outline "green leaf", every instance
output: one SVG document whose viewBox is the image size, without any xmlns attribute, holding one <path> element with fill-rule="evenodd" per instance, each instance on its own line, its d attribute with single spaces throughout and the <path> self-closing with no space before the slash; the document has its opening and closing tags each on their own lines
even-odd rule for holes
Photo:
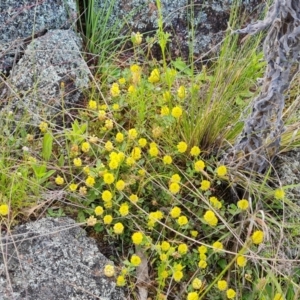
<svg viewBox="0 0 300 300">
<path fill-rule="evenodd" d="M 51 132 L 46 132 L 44 135 L 43 139 L 42 150 L 42 156 L 44 160 L 48 161 L 50 158 L 52 153 L 53 141 L 53 137 Z"/>
<path fill-rule="evenodd" d="M 172 62 L 172 64 L 175 68 L 184 73 L 187 75 L 192 76 L 193 74 L 193 73 L 192 69 L 189 68 L 185 62 L 180 59 L 182 58 L 177 58 L 176 60 Z"/>
</svg>

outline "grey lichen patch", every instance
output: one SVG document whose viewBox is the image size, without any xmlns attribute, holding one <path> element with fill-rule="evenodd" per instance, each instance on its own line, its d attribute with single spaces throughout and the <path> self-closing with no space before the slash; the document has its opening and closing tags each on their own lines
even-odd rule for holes
<svg viewBox="0 0 300 300">
<path fill-rule="evenodd" d="M 16 118 L 21 120 L 25 113 L 30 116 L 30 123 L 35 126 L 50 116 L 57 120 L 61 118 L 62 109 L 67 109 L 79 103 L 82 97 L 82 90 L 88 86 L 89 80 L 89 70 L 81 55 L 81 39 L 71 30 L 54 30 L 48 32 L 43 36 L 32 41 L 25 51 L 24 55 L 13 69 L 10 76 L 7 81 L 13 92 L 10 100 L 11 106 L 4 108 L 16 111 Z"/>
<path fill-rule="evenodd" d="M 2 245 L 0 252 L 0 294 L 2 299 L 55 300 L 62 299 L 87 300 L 98 299 L 107 300 L 111 299 L 118 300 L 124 299 L 122 290 L 116 289 L 116 285 L 113 278 L 108 279 L 103 273 L 104 265 L 113 263 L 101 254 L 98 249 L 94 240 L 86 236 L 86 232 L 82 229 L 72 220 L 68 218 L 52 219 L 54 218 L 45 218 L 38 221 L 32 222 L 18 227 L 13 231 L 12 236 L 2 236 L 0 241 Z"/>
<path fill-rule="evenodd" d="M 220 42 L 226 29 L 229 18 L 232 1 L 210 0 L 193 0 L 195 1 L 179 0 L 175 1 L 169 0 L 161 0 L 162 12 L 164 24 L 164 30 L 171 33 L 170 49 L 172 54 L 180 54 L 184 57 L 188 57 L 188 53 L 191 41 L 195 41 L 192 46 L 194 54 L 202 54 L 208 51 L 214 46 Z M 110 25 L 116 24 L 121 29 L 127 26 L 127 31 L 153 32 L 157 29 L 158 11 L 156 1 L 138 0 L 114 0 L 113 9 L 110 15 Z M 261 0 L 255 0 L 251 1 L 240 1 L 240 4 L 251 12 L 255 11 L 257 4 L 261 3 Z M 102 1 L 98 0 L 96 7 L 101 7 L 102 10 L 108 9 L 104 5 Z M 195 35 L 191 40 L 191 30 L 193 24 Z"/>
<path fill-rule="evenodd" d="M 7 75 L 15 62 L 20 58 L 30 39 L 36 35 L 40 36 L 43 35 L 46 30 L 57 29 L 68 29 L 75 26 L 78 14 L 77 13 L 75 0 L 45 0 L 41 1 L 23 0 L 0 0 L 0 74 L 3 73 Z"/>
</svg>

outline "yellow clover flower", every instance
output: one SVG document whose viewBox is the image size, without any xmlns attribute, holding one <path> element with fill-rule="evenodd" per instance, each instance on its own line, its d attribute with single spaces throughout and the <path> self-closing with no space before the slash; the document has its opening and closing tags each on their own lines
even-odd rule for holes
<svg viewBox="0 0 300 300">
<path fill-rule="evenodd" d="M 104 268 L 104 272 L 105 276 L 109 277 L 113 277 L 115 273 L 115 270 L 113 265 L 106 265 Z"/>
<path fill-rule="evenodd" d="M 245 267 L 247 263 L 247 258 L 244 256 L 240 255 L 238 256 L 236 262 L 237 260 L 237 265 L 240 267 Z"/>
<path fill-rule="evenodd" d="M 207 262 L 204 260 L 200 260 L 198 264 L 198 267 L 202 269 L 205 269 L 207 266 Z"/>
<path fill-rule="evenodd" d="M 173 218 L 177 218 L 179 217 L 181 213 L 181 209 L 179 207 L 175 206 L 175 208 L 174 206 L 170 212 L 170 216 Z"/>
<path fill-rule="evenodd" d="M 137 138 L 138 134 L 137 130 L 134 128 L 128 130 L 128 135 L 129 139 L 133 140 Z"/>
<path fill-rule="evenodd" d="M 190 151 L 190 155 L 192 156 L 196 156 L 195 157 L 199 155 L 201 152 L 200 148 L 197 146 L 193 146 Z"/>
<path fill-rule="evenodd" d="M 178 245 L 178 250 L 179 254 L 183 255 L 187 253 L 188 251 L 188 246 L 184 243 L 182 243 Z"/>
<path fill-rule="evenodd" d="M 111 224 L 112 220 L 113 222 L 113 217 L 110 215 L 105 215 L 103 219 L 104 224 L 108 225 Z"/>
<path fill-rule="evenodd" d="M 276 293 L 273 299 L 274 300 L 284 300 L 284 296 L 282 294 L 278 293 Z"/>
<path fill-rule="evenodd" d="M 103 175 L 103 179 L 106 184 L 111 184 L 113 183 L 115 179 L 113 174 L 108 172 Z"/>
<path fill-rule="evenodd" d="M 94 211 L 96 216 L 98 216 L 102 215 L 104 211 L 102 206 L 99 206 L 95 207 Z"/>
<path fill-rule="evenodd" d="M 78 167 L 82 166 L 82 162 L 81 158 L 74 158 L 73 162 L 76 167 Z"/>
<path fill-rule="evenodd" d="M 58 175 L 55 179 L 55 183 L 58 185 L 63 185 L 64 183 L 64 179 L 60 176 Z"/>
<path fill-rule="evenodd" d="M 148 82 L 152 83 L 156 83 L 159 82 L 160 78 L 160 73 L 158 69 L 154 69 L 151 73 L 148 79 Z"/>
<path fill-rule="evenodd" d="M 168 107 L 169 106 L 163 106 L 162 105 L 161 110 L 160 112 L 161 116 L 165 116 L 169 115 L 170 111 Z"/>
<path fill-rule="evenodd" d="M 140 265 L 141 263 L 141 259 L 138 255 L 134 254 L 131 256 L 131 257 L 130 261 L 132 265 L 136 267 Z"/>
<path fill-rule="evenodd" d="M 149 151 L 148 151 L 151 157 L 157 157 L 159 153 L 159 149 L 155 146 L 156 147 L 150 147 Z"/>
<path fill-rule="evenodd" d="M 198 278 L 195 278 L 192 282 L 192 287 L 197 290 L 197 289 L 201 289 L 202 285 L 202 281 Z"/>
<path fill-rule="evenodd" d="M 91 187 L 93 187 L 95 183 L 95 181 L 94 177 L 90 176 L 89 175 L 85 181 L 86 186 Z"/>
<path fill-rule="evenodd" d="M 91 216 L 86 220 L 87 226 L 93 226 L 97 223 L 97 219 L 93 216 Z"/>
<path fill-rule="evenodd" d="M 114 147 L 111 141 L 107 141 L 104 146 L 107 151 L 110 152 L 114 149 Z"/>
<path fill-rule="evenodd" d="M 139 32 L 134 33 L 134 31 L 131 35 L 131 40 L 134 45 L 140 45 L 142 42 L 142 34 Z"/>
<path fill-rule="evenodd" d="M 198 293 L 196 292 L 190 292 L 189 294 L 188 292 L 187 299 L 188 300 L 198 300 L 199 298 Z"/>
<path fill-rule="evenodd" d="M 42 133 L 43 133 L 47 132 L 48 128 L 48 124 L 46 122 L 42 122 L 39 124 L 39 128 Z"/>
<path fill-rule="evenodd" d="M 173 161 L 171 156 L 167 155 L 166 154 L 163 158 L 163 163 L 166 165 L 168 165 L 172 163 L 172 161 Z"/>
<path fill-rule="evenodd" d="M 123 215 L 123 217 L 128 215 L 129 213 L 129 207 L 127 203 L 122 203 L 119 209 L 119 211 L 121 215 L 122 217 Z"/>
<path fill-rule="evenodd" d="M 125 286 L 126 282 L 125 277 L 123 275 L 119 275 L 117 278 L 117 280 L 116 284 L 118 287 L 122 287 Z"/>
<path fill-rule="evenodd" d="M 249 202 L 245 199 L 241 199 L 243 200 L 239 200 L 237 203 L 238 208 L 242 210 L 247 210 L 249 206 Z"/>
<path fill-rule="evenodd" d="M 182 115 L 182 108 L 178 106 L 176 106 L 172 109 L 171 113 L 174 118 L 179 119 Z"/>
<path fill-rule="evenodd" d="M 177 144 L 177 149 L 179 153 L 185 153 L 187 149 L 188 146 L 187 145 L 185 142 L 182 141 Z"/>
<path fill-rule="evenodd" d="M 213 227 L 217 225 L 218 221 L 217 217 L 216 217 L 214 212 L 210 210 L 208 210 L 204 215 L 204 219 L 209 225 Z"/>
<path fill-rule="evenodd" d="M 108 190 L 104 190 L 102 193 L 102 199 L 104 202 L 108 202 L 112 200 L 112 193 Z"/>
<path fill-rule="evenodd" d="M 115 224 L 113 228 L 114 229 L 114 233 L 118 235 L 118 234 L 122 234 L 124 230 L 124 227 L 122 223 L 120 222 L 119 222 Z"/>
<path fill-rule="evenodd" d="M 0 214 L 1 216 L 5 216 L 8 215 L 9 211 L 9 206 L 7 204 L 3 204 L 1 205 L 0 206 Z"/>
<path fill-rule="evenodd" d="M 136 245 L 140 245 L 141 244 L 143 240 L 143 236 L 144 236 L 142 232 L 136 232 L 134 233 L 133 233 L 131 238 L 133 243 Z"/>
<path fill-rule="evenodd" d="M 228 286 L 226 281 L 224 280 L 220 280 L 217 282 L 217 286 L 220 291 L 224 291 L 227 289 L 227 285 Z"/>
<path fill-rule="evenodd" d="M 236 292 L 232 289 L 231 288 L 227 290 L 226 293 L 228 299 L 232 299 L 235 298 L 236 294 Z"/>
<path fill-rule="evenodd" d="M 113 83 L 110 90 L 110 93 L 112 97 L 116 97 L 120 95 L 121 91 L 120 92 L 119 84 L 117 83 Z"/>
<path fill-rule="evenodd" d="M 140 138 L 138 141 L 139 146 L 142 148 L 144 148 L 147 144 L 147 140 L 144 138 Z"/>
<path fill-rule="evenodd" d="M 183 275 L 183 272 L 179 270 L 178 270 L 174 272 L 173 275 L 174 281 L 178 282 L 182 279 Z"/>
<path fill-rule="evenodd" d="M 258 230 L 254 232 L 251 237 L 252 238 L 252 242 L 255 244 L 261 244 L 263 241 L 264 237 L 264 233 L 265 232 Z"/>
<path fill-rule="evenodd" d="M 97 108 L 97 102 L 94 100 L 90 100 L 88 104 L 88 107 L 93 110 L 96 110 Z"/>
<path fill-rule="evenodd" d="M 275 199 L 280 200 L 284 199 L 285 195 L 285 193 L 283 189 L 276 189 L 274 193 L 274 195 Z"/>
<path fill-rule="evenodd" d="M 169 191 L 173 194 L 177 194 L 180 190 L 180 185 L 176 182 L 171 182 L 169 186 Z"/>
<path fill-rule="evenodd" d="M 218 252 L 223 249 L 223 244 L 221 242 L 217 241 L 215 242 L 214 242 L 212 246 L 213 246 L 213 250 L 214 252 Z"/>
<path fill-rule="evenodd" d="M 177 94 L 180 99 L 184 99 L 186 95 L 186 90 L 184 86 L 180 86 L 177 91 Z"/>
<path fill-rule="evenodd" d="M 202 191 L 206 191 L 209 190 L 210 186 L 210 182 L 207 180 L 202 180 L 200 188 Z"/>
<path fill-rule="evenodd" d="M 123 142 L 124 138 L 124 134 L 123 134 L 119 132 L 117 133 L 115 138 L 118 143 L 119 143 Z"/>
<path fill-rule="evenodd" d="M 187 224 L 188 222 L 188 220 L 186 216 L 179 216 L 177 220 L 177 222 L 179 226 L 183 226 Z"/>
<path fill-rule="evenodd" d="M 131 194 L 129 197 L 129 199 L 131 202 L 136 203 L 138 200 L 139 199 L 137 195 L 135 194 Z"/>
<path fill-rule="evenodd" d="M 201 160 L 199 160 L 194 163 L 194 168 L 196 172 L 202 172 L 200 171 L 204 170 L 205 166 L 205 163 Z"/>
<path fill-rule="evenodd" d="M 226 175 L 227 174 L 227 170 L 226 166 L 222 165 L 218 167 L 216 171 L 216 172 L 219 177 L 222 177 Z"/>
<path fill-rule="evenodd" d="M 78 184 L 73 183 L 69 185 L 69 187 L 70 191 L 75 192 L 77 190 L 78 186 Z"/>
<path fill-rule="evenodd" d="M 87 142 L 83 142 L 81 146 L 81 148 L 82 152 L 87 153 L 90 149 L 90 144 Z"/>
<path fill-rule="evenodd" d="M 124 189 L 126 185 L 124 181 L 122 180 L 118 180 L 116 183 L 116 189 L 119 191 L 125 190 Z"/>
<path fill-rule="evenodd" d="M 208 250 L 206 246 L 202 245 L 198 247 L 198 251 L 200 254 L 204 254 L 207 253 Z"/>
</svg>

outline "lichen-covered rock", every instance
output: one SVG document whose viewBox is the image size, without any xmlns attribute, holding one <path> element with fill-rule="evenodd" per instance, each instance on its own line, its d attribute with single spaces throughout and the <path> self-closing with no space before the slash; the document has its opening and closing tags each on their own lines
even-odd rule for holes
<svg viewBox="0 0 300 300">
<path fill-rule="evenodd" d="M 73 0 L 60 1 L 62 0 L 45 0 L 41 1 L 23 0 L 0 0 L 0 74 L 3 73 L 7 76 L 14 63 L 20 58 L 28 43 L 35 36 L 39 36 L 44 34 L 46 30 L 55 29 L 68 29 L 76 23 L 77 16 L 76 7 L 76 2 Z"/>
<path fill-rule="evenodd" d="M 68 299 L 79 300 L 92 300 L 96 299 L 107 300 L 119 300 L 124 299 L 123 290 L 116 288 L 115 282 L 114 278 L 106 278 L 103 272 L 104 266 L 112 263 L 100 253 L 94 240 L 86 236 L 86 232 L 82 229 L 72 220 L 68 218 L 62 218 L 58 219 L 50 218 L 46 218 L 19 226 L 13 231 L 12 235 L 1 236 L 0 259 L 0 300 L 8 300 L 12 299 L 17 300 L 64 300 Z"/>
<path fill-rule="evenodd" d="M 62 115 L 67 108 L 72 108 L 82 101 L 82 90 L 88 86 L 89 80 L 89 69 L 80 52 L 81 46 L 81 40 L 75 32 L 71 30 L 50 30 L 44 35 L 32 41 L 28 46 L 23 56 L 13 69 L 7 81 L 9 95 L 5 97 L 9 102 L 4 109 L 11 110 L 15 113 L 17 120 L 23 120 L 27 116 L 26 120 L 32 125 L 36 126 L 42 121 L 48 120 L 55 121 L 56 124 L 62 121 Z"/>
<path fill-rule="evenodd" d="M 169 46 L 171 54 L 174 56 L 188 57 L 189 49 L 192 47 L 195 58 L 202 56 L 209 51 L 216 52 L 219 48 L 214 48 L 222 39 L 227 26 L 233 1 L 215 0 L 193 0 L 195 1 L 181 0 L 176 1 L 170 0 L 161 0 L 162 12 L 164 23 L 164 30 L 172 35 Z M 115 0 L 110 18 L 110 24 L 117 24 L 117 27 L 123 28 L 129 25 L 128 31 L 152 32 L 157 29 L 158 11 L 155 0 L 148 1 L 144 0 Z M 239 2 L 243 5 L 244 11 L 247 11 L 248 15 L 256 18 L 262 10 L 263 5 L 258 5 L 264 2 L 261 0 L 243 0 Z M 97 0 L 95 4 L 103 10 L 109 10 L 108 6 L 102 0 Z M 194 33 L 194 38 L 192 35 L 192 26 Z M 193 40 L 192 44 L 189 42 Z"/>
</svg>

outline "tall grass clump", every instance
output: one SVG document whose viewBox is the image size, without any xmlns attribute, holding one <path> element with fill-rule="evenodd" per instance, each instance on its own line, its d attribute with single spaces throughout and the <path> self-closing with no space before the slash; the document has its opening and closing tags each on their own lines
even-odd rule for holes
<svg viewBox="0 0 300 300">
<path fill-rule="evenodd" d="M 294 219 L 282 219 L 290 210 L 299 211 L 299 206 L 288 200 L 287 193 L 288 187 L 284 187 L 273 177 L 271 168 L 265 175 L 251 182 L 245 173 L 240 175 L 246 183 L 249 193 L 240 193 L 235 188 L 238 181 L 235 170 L 221 163 L 221 155 L 233 143 L 242 129 L 244 116 L 248 113 L 250 101 L 257 92 L 256 79 L 262 76 L 265 66 L 260 48 L 262 36 L 251 37 L 240 44 L 237 37 L 228 32 L 223 42 L 219 55 L 213 64 L 203 67 L 200 71 L 182 60 L 169 58 L 164 50 L 167 37 L 163 31 L 163 26 L 161 22 L 156 37 L 164 55 L 161 63 L 154 61 L 137 61 L 134 54 L 122 68 L 117 61 L 110 61 L 112 71 L 104 85 L 96 75 L 86 96 L 86 106 L 78 111 L 78 116 L 71 126 L 56 133 L 46 122 L 40 125 L 39 134 L 29 139 L 35 150 L 30 159 L 33 177 L 38 177 L 34 166 L 44 166 L 45 179 L 38 182 L 41 187 L 64 192 L 65 201 L 54 205 L 87 225 L 91 234 L 107 244 L 114 243 L 115 279 L 118 286 L 125 287 L 130 299 L 137 299 L 141 293 L 155 299 L 186 299 L 190 300 L 207 299 L 266 299 L 270 300 L 289 299 L 299 299 L 299 259 L 290 257 L 284 254 L 285 245 L 300 236 Z M 133 33 L 131 39 L 136 53 L 148 48 L 143 34 Z M 91 38 L 91 49 L 97 53 L 101 42 L 96 38 Z M 10 203 L 9 208 L 10 213 L 23 210 L 17 205 Z M 93 20 L 90 24 L 88 36 L 96 36 Z M 4 207 L 0 206 L 3 221 L 8 217 Z M 238 13 L 231 20 L 231 26 L 237 26 Z M 19 165 L 25 164 L 25 157 L 19 157 Z M 93 14 L 90 10 L 93 5 L 84 7 L 86 12 Z M 288 270 L 284 267 L 286 262 L 291 266 Z M 6 199 L 1 205 L 9 203 Z M 296 134 L 293 139 L 299 140 Z"/>
</svg>

